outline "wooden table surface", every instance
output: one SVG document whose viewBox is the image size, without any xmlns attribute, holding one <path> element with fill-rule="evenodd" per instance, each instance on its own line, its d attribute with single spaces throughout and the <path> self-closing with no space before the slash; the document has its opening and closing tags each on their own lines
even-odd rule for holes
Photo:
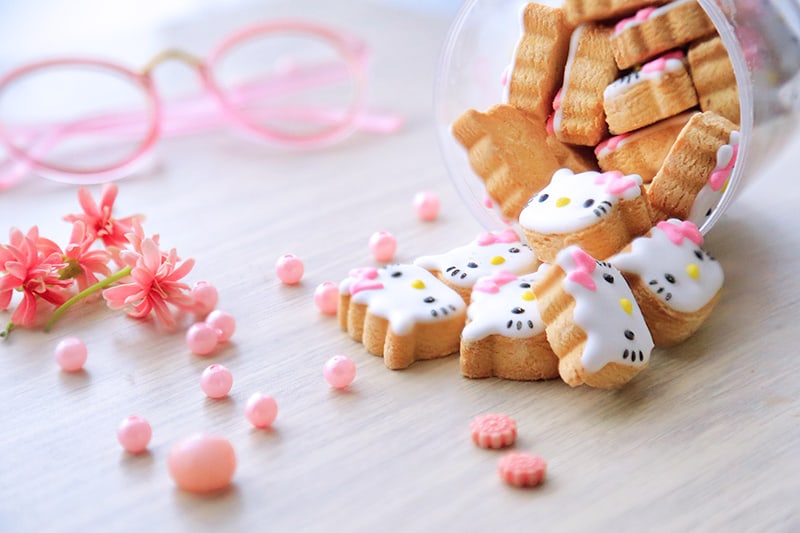
<svg viewBox="0 0 800 533">
<path fill-rule="evenodd" d="M 77 308 L 51 331 L 19 330 L 0 344 L 0 532 L 91 531 L 800 531 L 800 399 L 798 343 L 800 233 L 797 228 L 799 141 L 750 185 L 707 237 L 706 248 L 721 261 L 727 273 L 723 296 L 709 320 L 696 335 L 674 349 L 654 351 L 650 367 L 620 392 L 568 387 L 560 381 L 535 383 L 463 379 L 455 356 L 392 372 L 341 331 L 335 319 L 319 314 L 312 302 L 313 288 L 325 280 L 340 281 L 351 267 L 373 265 L 366 243 L 371 233 L 384 228 L 398 236 L 398 261 L 443 251 L 471 240 L 480 229 L 449 183 L 437 143 L 430 96 L 436 61 L 449 19 L 365 1 L 348 1 L 346 10 L 313 1 L 232 11 L 228 31 L 245 19 L 295 13 L 351 29 L 369 41 L 373 51 L 371 104 L 405 114 L 408 126 L 390 137 L 359 134 L 333 148 L 309 153 L 279 152 L 223 133 L 164 140 L 155 170 L 121 181 L 116 214 L 146 213 L 145 230 L 198 262 L 188 281 L 210 280 L 220 290 L 220 307 L 236 315 L 238 327 L 232 342 L 205 359 L 189 353 L 181 331 L 169 334 L 94 302 Z M 222 494 L 198 497 L 176 489 L 167 472 L 166 457 L 173 442 L 195 432 L 210 432 L 230 438 L 240 459 L 233 486 Z M 548 482 L 536 490 L 515 490 L 503 485 L 495 472 L 499 452 L 479 449 L 469 440 L 469 420 L 485 412 L 504 412 L 518 420 L 517 450 L 539 453 L 548 461 Z M 75 187 L 35 178 L 0 194 L 2 242 L 8 228 L 38 225 L 44 235 L 65 243 L 70 229 L 60 216 L 79 211 Z M 130 457 L 116 443 L 117 423 L 134 412 L 149 419 L 155 432 L 148 453 Z M 247 397 L 258 390 L 274 395 L 281 409 L 272 431 L 253 430 L 242 415 Z M 61 373 L 52 357 L 57 341 L 75 334 L 87 343 L 90 356 L 83 373 Z M 212 361 L 230 367 L 235 381 L 229 399 L 207 400 L 199 388 L 199 374 Z M 322 378 L 322 364 L 335 353 L 354 359 L 359 373 L 349 391 L 333 391 Z M 273 273 L 274 260 L 290 251 L 303 259 L 307 270 L 300 286 L 283 286 Z M 430 189 L 442 196 L 442 216 L 434 223 L 418 222 L 410 203 L 415 191 Z"/>
</svg>

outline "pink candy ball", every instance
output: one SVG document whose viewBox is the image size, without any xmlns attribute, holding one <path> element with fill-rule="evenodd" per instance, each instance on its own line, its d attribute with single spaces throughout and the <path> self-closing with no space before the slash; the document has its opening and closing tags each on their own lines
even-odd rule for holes
<svg viewBox="0 0 800 533">
<path fill-rule="evenodd" d="M 193 287 L 190 292 L 190 296 L 193 298 L 195 305 L 194 312 L 198 315 L 205 316 L 209 313 L 216 307 L 219 298 L 217 289 L 209 283 L 204 281 L 198 281 Z"/>
<path fill-rule="evenodd" d="M 326 281 L 316 287 L 314 294 L 314 301 L 318 309 L 325 314 L 333 315 L 337 314 L 339 295 L 339 290 L 338 285 L 330 281 Z"/>
<path fill-rule="evenodd" d="M 237 461 L 234 448 L 228 440 L 221 437 L 212 435 L 198 434 L 184 439 L 175 444 L 170 451 L 168 458 L 168 469 L 171 476 L 180 489 L 192 492 L 203 493 L 224 489 L 229 486 L 236 469 Z"/>
<path fill-rule="evenodd" d="M 285 254 L 278 259 L 275 269 L 278 278 L 285 284 L 291 285 L 299 283 L 304 273 L 304 266 L 302 261 L 297 257 L 292 254 Z"/>
<path fill-rule="evenodd" d="M 202 390 L 209 398 L 216 399 L 224 398 L 228 394 L 232 387 L 233 381 L 233 376 L 229 369 L 222 365 L 218 364 L 212 364 L 203 371 L 200 382 Z"/>
<path fill-rule="evenodd" d="M 185 339 L 188 346 L 192 352 L 198 355 L 207 355 L 213 352 L 217 345 L 219 340 L 219 336 L 216 329 L 204 322 L 197 322 L 188 328 Z"/>
<path fill-rule="evenodd" d="M 386 231 L 380 231 L 373 234 L 369 240 L 369 248 L 374 258 L 380 262 L 390 262 L 393 258 L 397 248 L 397 240 L 392 234 Z"/>
<path fill-rule="evenodd" d="M 87 349 L 84 343 L 80 339 L 73 337 L 68 337 L 61 340 L 56 347 L 55 352 L 55 359 L 59 366 L 66 372 L 76 372 L 82 369 L 87 359 Z"/>
<path fill-rule="evenodd" d="M 215 310 L 207 316 L 205 323 L 216 331 L 219 341 L 224 342 L 230 339 L 236 328 L 236 322 L 234 317 L 230 313 L 219 310 Z"/>
<path fill-rule="evenodd" d="M 121 422 L 117 429 L 117 437 L 120 444 L 128 453 L 135 454 L 144 452 L 147 448 L 152 436 L 152 430 L 148 421 L 141 417 L 137 416 L 130 416 Z"/>
<path fill-rule="evenodd" d="M 348 357 L 340 355 L 336 355 L 329 359 L 324 366 L 323 373 L 326 380 L 332 387 L 339 389 L 345 388 L 353 382 L 356 372 L 356 367 L 353 361 Z"/>
<path fill-rule="evenodd" d="M 277 417 L 278 409 L 277 403 L 273 397 L 259 392 L 251 395 L 246 404 L 245 411 L 246 418 L 255 427 L 264 429 L 270 427 Z"/>
<path fill-rule="evenodd" d="M 433 221 L 438 217 L 440 206 L 440 201 L 438 197 L 435 193 L 428 191 L 421 191 L 414 196 L 413 203 L 416 212 L 419 219 L 423 221 Z"/>
</svg>

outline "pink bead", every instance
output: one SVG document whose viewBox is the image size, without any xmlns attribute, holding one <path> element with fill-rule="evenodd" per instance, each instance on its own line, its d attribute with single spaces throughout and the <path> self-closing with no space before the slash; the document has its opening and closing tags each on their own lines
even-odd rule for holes
<svg viewBox="0 0 800 533">
<path fill-rule="evenodd" d="M 192 352 L 198 355 L 207 355 L 213 352 L 218 343 L 218 333 L 216 329 L 204 322 L 197 322 L 188 328 L 185 339 L 188 346 Z"/>
<path fill-rule="evenodd" d="M 147 448 L 152 436 L 152 430 L 148 421 L 141 417 L 137 416 L 130 416 L 121 422 L 117 430 L 117 437 L 120 444 L 128 453 L 135 454 L 144 452 Z"/>
<path fill-rule="evenodd" d="M 420 191 L 414 197 L 413 204 L 419 219 L 423 221 L 433 221 L 438 217 L 440 206 L 440 201 L 438 197 L 435 193 L 428 191 Z"/>
<path fill-rule="evenodd" d="M 170 451 L 168 458 L 168 469 L 171 476 L 180 489 L 192 492 L 203 493 L 224 489 L 229 486 L 235 472 L 237 462 L 235 450 L 229 441 L 221 437 L 212 435 L 198 434 L 184 439 L 175 444 Z"/>
<path fill-rule="evenodd" d="M 318 309 L 325 314 L 333 315 L 337 314 L 339 295 L 339 290 L 338 285 L 330 281 L 326 281 L 316 287 L 314 294 L 314 301 Z"/>
<path fill-rule="evenodd" d="M 80 339 L 73 337 L 68 337 L 61 340 L 58 344 L 55 350 L 55 359 L 59 366 L 66 372 L 76 372 L 82 369 L 87 359 L 87 349 L 84 343 Z"/>
<path fill-rule="evenodd" d="M 213 310 L 208 316 L 205 321 L 205 323 L 217 332 L 219 342 L 224 342 L 230 339 L 236 328 L 236 322 L 234 317 L 230 313 L 219 310 Z"/>
<path fill-rule="evenodd" d="M 397 246 L 396 238 L 390 233 L 386 231 L 380 231 L 373 234 L 369 240 L 369 248 L 374 258 L 380 262 L 390 262 L 394 256 Z"/>
<path fill-rule="evenodd" d="M 209 398 L 216 399 L 224 398 L 232 388 L 233 380 L 232 374 L 229 369 L 222 365 L 218 364 L 212 364 L 203 371 L 200 382 L 202 390 Z"/>
<path fill-rule="evenodd" d="M 274 397 L 259 392 L 252 394 L 246 403 L 245 412 L 246 417 L 251 424 L 258 428 L 269 428 L 277 417 L 278 407 Z"/>
<path fill-rule="evenodd" d="M 205 316 L 213 310 L 216 306 L 219 298 L 217 289 L 209 283 L 204 281 L 200 281 L 195 284 L 191 290 L 190 295 L 193 298 L 195 306 L 194 311 L 199 316 Z"/>
<path fill-rule="evenodd" d="M 355 377 L 356 371 L 356 367 L 353 361 L 348 357 L 340 355 L 336 355 L 329 359 L 325 364 L 323 372 L 325 378 L 328 383 L 335 388 L 340 389 L 344 388 L 351 384 Z"/>
<path fill-rule="evenodd" d="M 279 258 L 276 264 L 276 273 L 279 279 L 285 284 L 291 285 L 296 284 L 301 280 L 304 272 L 304 266 L 301 260 L 292 254 L 285 254 Z"/>
</svg>

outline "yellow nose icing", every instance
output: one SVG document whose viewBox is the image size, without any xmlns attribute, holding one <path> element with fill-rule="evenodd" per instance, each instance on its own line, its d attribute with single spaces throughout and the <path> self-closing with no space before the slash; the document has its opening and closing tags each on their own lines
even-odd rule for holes
<svg viewBox="0 0 800 533">
<path fill-rule="evenodd" d="M 411 287 L 415 289 L 424 289 L 425 285 L 423 281 L 418 279 L 411 281 Z"/>
<path fill-rule="evenodd" d="M 693 279 L 697 280 L 700 276 L 700 270 L 698 265 L 693 263 L 691 263 L 686 266 L 686 271 L 689 276 Z"/>
<path fill-rule="evenodd" d="M 621 298 L 620 300 L 620 304 L 623 310 L 626 314 L 631 315 L 633 310 L 633 307 L 632 303 L 629 299 L 625 298 Z"/>
<path fill-rule="evenodd" d="M 501 256 L 495 256 L 490 259 L 490 264 L 495 265 L 500 265 L 504 263 L 505 262 L 505 258 Z"/>
<path fill-rule="evenodd" d="M 555 205 L 558 208 L 566 206 L 571 202 L 570 198 L 566 197 L 561 197 L 556 200 Z"/>
<path fill-rule="evenodd" d="M 536 298 L 533 292 L 529 290 L 525 290 L 521 295 L 521 298 L 526 301 L 532 301 Z"/>
</svg>

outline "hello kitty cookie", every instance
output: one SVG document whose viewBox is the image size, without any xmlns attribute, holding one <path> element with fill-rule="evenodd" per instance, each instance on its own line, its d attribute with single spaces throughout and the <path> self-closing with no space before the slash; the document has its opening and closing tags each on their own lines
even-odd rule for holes
<svg viewBox="0 0 800 533">
<path fill-rule="evenodd" d="M 651 218 L 641 179 L 637 174 L 626 176 L 619 172 L 608 172 L 602 173 L 590 171 L 576 174 L 566 168 L 555 173 L 547 186 L 532 197 L 520 215 L 519 224 L 528 242 L 541 262 L 553 263 L 559 251 L 573 244 L 578 244 L 594 257 L 605 258 L 620 250 L 634 238 L 647 232 L 651 226 Z"/>
<path fill-rule="evenodd" d="M 532 285 L 539 274 L 534 273 L 518 277 L 509 271 L 497 271 L 493 275 L 481 278 L 474 286 L 471 303 L 467 311 L 468 322 L 461 335 L 460 360 L 461 372 L 465 377 L 474 378 L 495 377 L 514 380 L 540 380 L 558 377 L 558 359 L 547 341 L 544 324 L 539 314 Z"/>
<path fill-rule="evenodd" d="M 461 295 L 465 302 L 469 304 L 473 286 L 478 279 L 500 270 L 509 271 L 515 274 L 524 274 L 534 272 L 540 263 L 532 250 L 526 243 L 521 242 L 517 233 L 512 228 L 503 231 L 483 232 L 465 246 L 458 247 L 446 253 L 438 255 L 421 256 L 415 260 L 414 264 L 428 270 L 443 282 Z"/>
<path fill-rule="evenodd" d="M 466 306 L 460 295 L 445 285 L 425 269 L 414 265 L 393 264 L 380 268 L 367 268 L 355 269 L 339 285 L 338 319 L 341 327 L 354 339 L 363 343 L 368 352 L 383 357 L 387 367 L 391 369 L 405 369 L 416 361 L 444 357 L 458 351 L 460 334 L 466 320 Z"/>
<path fill-rule="evenodd" d="M 542 276 L 533 286 L 541 316 L 546 326 L 546 334 L 553 350 L 559 358 L 559 375 L 570 387 L 584 384 L 599 388 L 617 388 L 623 386 L 647 366 L 654 344 L 643 316 L 629 287 L 621 273 L 609 263 L 596 260 L 577 246 L 570 246 L 559 253 L 554 264 L 542 269 Z"/>
<path fill-rule="evenodd" d="M 719 298 L 724 279 L 723 271 L 719 263 L 701 248 L 704 239 L 696 225 L 689 221 L 671 219 L 659 223 L 645 236 L 636 239 L 620 253 L 607 260 L 622 272 L 629 284 L 651 333 L 656 346 L 671 346 L 684 340 L 697 331 L 706 319 Z"/>
</svg>

